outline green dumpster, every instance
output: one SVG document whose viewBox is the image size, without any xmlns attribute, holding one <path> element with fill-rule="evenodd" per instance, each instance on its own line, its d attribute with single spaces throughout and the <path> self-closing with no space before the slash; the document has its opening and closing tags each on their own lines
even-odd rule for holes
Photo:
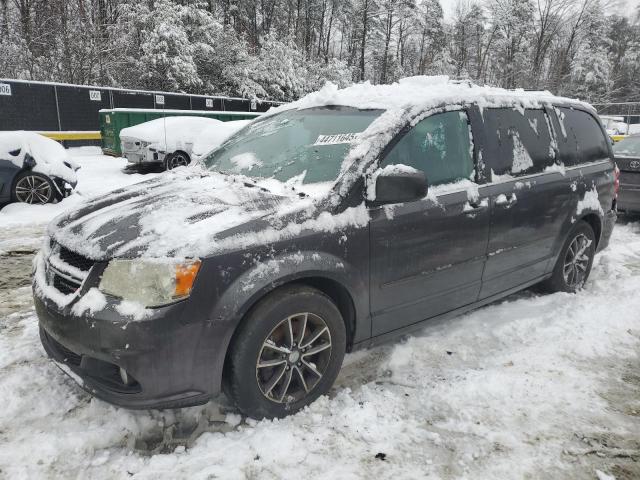
<svg viewBox="0 0 640 480">
<path fill-rule="evenodd" d="M 101 145 L 104 154 L 114 156 L 120 156 L 122 153 L 119 134 L 122 129 L 156 119 L 171 116 L 198 116 L 216 119 L 221 121 L 244 120 L 249 120 L 258 117 L 261 113 L 245 112 L 222 111 L 172 110 L 121 108 L 114 109 L 103 109 L 99 111 L 100 121 Z"/>
</svg>

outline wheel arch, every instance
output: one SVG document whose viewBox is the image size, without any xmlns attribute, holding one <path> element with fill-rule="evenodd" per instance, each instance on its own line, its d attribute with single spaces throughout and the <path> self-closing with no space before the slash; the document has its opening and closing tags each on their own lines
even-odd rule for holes
<svg viewBox="0 0 640 480">
<path fill-rule="evenodd" d="M 356 331 L 356 306 L 352 295 L 348 288 L 341 282 L 328 276 L 314 273 L 295 277 L 281 282 L 271 284 L 271 288 L 262 290 L 260 295 L 254 296 L 239 313 L 237 321 L 225 347 L 224 358 L 220 379 L 224 390 L 226 374 L 233 344 L 246 320 L 251 313 L 263 299 L 282 289 L 297 285 L 306 286 L 316 289 L 328 296 L 334 303 L 342 315 L 345 326 L 347 341 L 347 352 L 352 349 Z"/>
<path fill-rule="evenodd" d="M 602 221 L 601 216 L 593 212 L 590 212 L 585 214 L 578 219 L 580 221 L 584 221 L 591 226 L 594 232 L 595 236 L 596 244 L 596 249 L 600 242 L 602 231 Z"/>
<path fill-rule="evenodd" d="M 276 283 L 272 283 L 266 288 L 261 291 L 247 302 L 239 313 L 237 322 L 233 330 L 229 344 L 227 348 L 227 353 L 237 333 L 240 329 L 246 319 L 257 305 L 266 297 L 282 289 L 296 285 L 307 286 L 318 290 L 328 296 L 334 303 L 342 315 L 345 326 L 347 337 L 347 350 L 349 350 L 353 344 L 356 328 L 356 307 L 353 296 L 347 287 L 340 281 L 332 277 L 316 273 L 311 273 L 304 275 L 291 277 Z"/>
</svg>

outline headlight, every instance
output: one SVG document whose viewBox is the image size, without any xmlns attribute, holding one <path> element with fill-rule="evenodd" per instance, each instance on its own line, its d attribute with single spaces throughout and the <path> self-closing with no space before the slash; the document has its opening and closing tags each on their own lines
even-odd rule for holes
<svg viewBox="0 0 640 480">
<path fill-rule="evenodd" d="M 161 306 L 188 297 L 201 264 L 200 260 L 165 261 L 161 260 L 148 260 L 136 259 L 132 260 L 116 259 L 110 261 L 103 274 L 99 287 L 102 292 L 126 300 L 138 302 L 147 307 Z"/>
</svg>

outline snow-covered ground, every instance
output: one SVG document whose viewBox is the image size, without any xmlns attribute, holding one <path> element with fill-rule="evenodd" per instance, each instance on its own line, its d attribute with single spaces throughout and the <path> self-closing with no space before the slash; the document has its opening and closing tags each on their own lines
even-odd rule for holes
<svg viewBox="0 0 640 480">
<path fill-rule="evenodd" d="M 73 152 L 80 166 L 78 192 L 58 205 L 38 206 L 9 205 L 0 212 L 0 478 L 267 478 L 403 478 L 510 478 L 640 479 L 640 229 L 640 223 L 627 222 L 616 226 L 610 248 L 597 257 L 587 289 L 576 295 L 538 295 L 528 291 L 450 321 L 428 325 L 419 334 L 395 343 L 349 355 L 334 390 L 309 408 L 284 420 L 256 422 L 242 418 L 222 396 L 205 406 L 176 411 L 126 411 L 89 397 L 47 359 L 40 345 L 29 285 L 30 263 L 47 219 L 86 196 L 142 180 L 146 176 L 122 173 L 125 161 L 97 155 L 95 151 L 85 149 Z"/>
</svg>

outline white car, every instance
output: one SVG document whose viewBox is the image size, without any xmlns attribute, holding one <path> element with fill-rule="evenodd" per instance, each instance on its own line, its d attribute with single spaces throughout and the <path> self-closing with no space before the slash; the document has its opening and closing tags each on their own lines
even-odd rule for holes
<svg viewBox="0 0 640 480">
<path fill-rule="evenodd" d="M 120 137 L 123 154 L 131 164 L 161 164 L 168 170 L 191 163 L 194 152 L 194 145 L 201 144 L 207 146 L 202 148 L 210 150 L 214 148 L 230 135 L 246 124 L 248 121 L 239 121 L 223 122 L 219 120 L 203 117 L 189 116 L 175 116 L 157 119 L 120 130 Z M 208 141 L 205 136 L 213 139 Z"/>
<path fill-rule="evenodd" d="M 0 135 L 0 204 L 7 203 L 13 201 L 34 204 L 43 204 L 61 200 L 70 193 L 77 183 L 76 171 L 80 168 L 71 158 L 65 148 L 57 142 L 34 132 L 22 131 L 2 131 Z"/>
</svg>

